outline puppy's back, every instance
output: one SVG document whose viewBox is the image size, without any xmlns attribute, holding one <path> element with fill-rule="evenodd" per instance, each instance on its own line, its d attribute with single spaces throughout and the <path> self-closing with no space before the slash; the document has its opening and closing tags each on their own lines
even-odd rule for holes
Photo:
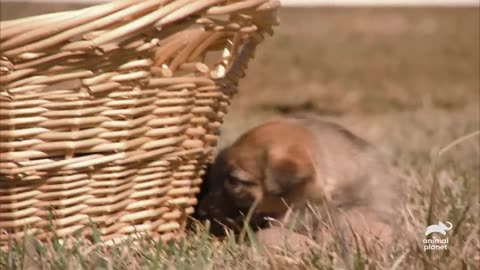
<svg viewBox="0 0 480 270">
<path fill-rule="evenodd" d="M 355 219 L 359 219 L 359 213 L 363 213 L 370 219 L 375 219 L 375 223 L 384 223 L 391 224 L 397 222 L 398 216 L 396 212 L 401 200 L 401 187 L 399 179 L 393 172 L 387 159 L 376 147 L 338 124 L 313 118 L 304 117 L 291 120 L 309 129 L 315 136 L 316 147 L 310 151 L 321 180 L 317 184 L 324 185 L 324 189 L 330 193 L 331 205 Z M 360 223 L 360 220 L 352 220 L 353 223 Z"/>
</svg>

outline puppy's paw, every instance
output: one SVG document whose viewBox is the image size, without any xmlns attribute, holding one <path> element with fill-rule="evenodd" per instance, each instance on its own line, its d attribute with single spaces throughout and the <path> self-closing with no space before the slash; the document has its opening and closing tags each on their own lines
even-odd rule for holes
<svg viewBox="0 0 480 270">
<path fill-rule="evenodd" d="M 287 250 L 296 253 L 306 253 L 310 251 L 310 249 L 316 247 L 317 245 L 312 239 L 304 235 L 294 232 L 282 227 L 275 226 L 269 228 L 263 229 L 256 232 L 256 239 L 259 244 L 264 247 L 268 249 L 281 250 Z"/>
</svg>

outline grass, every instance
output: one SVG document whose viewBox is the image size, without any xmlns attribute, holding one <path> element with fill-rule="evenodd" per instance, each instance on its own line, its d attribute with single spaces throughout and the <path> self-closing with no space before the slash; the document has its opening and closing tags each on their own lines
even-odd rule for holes
<svg viewBox="0 0 480 270">
<path fill-rule="evenodd" d="M 340 123 L 377 145 L 385 152 L 401 177 L 405 192 L 405 204 L 398 207 L 398 214 L 403 218 L 398 227 L 398 240 L 387 246 L 379 244 L 368 249 L 362 248 L 362 240 L 358 241 L 360 247 L 350 247 L 345 254 L 339 251 L 336 242 L 324 243 L 304 254 L 298 254 L 286 248 L 275 252 L 263 249 L 259 244 L 248 245 L 248 241 L 238 241 L 232 235 L 223 240 L 212 238 L 201 225 L 177 242 L 164 243 L 145 237 L 138 240 L 128 240 L 113 246 L 106 246 L 96 239 L 89 240 L 73 236 L 63 242 L 56 238 L 45 244 L 40 244 L 32 237 L 26 237 L 24 241 L 12 242 L 9 251 L 0 251 L 0 269 L 288 269 L 480 269 L 480 183 L 480 145 L 478 131 L 480 127 L 480 86 L 479 9 L 359 9 L 285 9 L 280 13 L 282 24 L 273 38 L 267 40 L 252 64 L 222 128 L 221 146 L 230 143 L 239 133 L 267 119 L 294 113 L 314 114 Z M 423 251 L 425 227 L 440 221 L 453 223 L 453 230 L 448 232 L 448 251 Z"/>
</svg>

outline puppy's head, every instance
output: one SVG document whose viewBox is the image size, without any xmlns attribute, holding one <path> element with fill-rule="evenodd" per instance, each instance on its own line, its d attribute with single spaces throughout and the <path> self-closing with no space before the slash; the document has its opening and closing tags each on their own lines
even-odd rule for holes
<svg viewBox="0 0 480 270">
<path fill-rule="evenodd" d="M 307 185 L 313 181 L 315 176 L 314 164 L 307 150 L 313 141 L 310 133 L 302 127 L 290 122 L 271 122 L 255 128 L 244 135 L 224 152 L 225 168 L 223 184 L 226 192 L 237 208 L 248 209 L 256 204 L 256 212 L 275 217 L 284 214 L 288 207 L 304 199 Z"/>
<path fill-rule="evenodd" d="M 255 210 L 249 224 L 254 228 L 266 226 L 265 216 L 276 217 L 282 216 L 292 204 L 305 201 L 306 187 L 314 181 L 315 171 L 313 163 L 307 151 L 313 142 L 311 134 L 300 126 L 283 120 L 282 122 L 271 122 L 253 129 L 241 136 L 234 144 L 220 152 L 204 178 L 196 214 L 197 218 L 201 220 L 208 219 L 212 221 L 212 232 L 220 236 L 224 231 L 223 225 L 235 229 L 241 228 L 245 220 L 244 218 L 250 209 L 255 206 Z"/>
<path fill-rule="evenodd" d="M 217 236 L 225 236 L 225 228 L 231 229 L 235 232 L 239 232 L 244 225 L 245 220 L 249 207 L 243 207 L 235 202 L 235 197 L 230 194 L 226 190 L 226 179 L 228 179 L 229 169 L 226 158 L 228 148 L 221 151 L 217 156 L 213 164 L 209 164 L 201 188 L 201 192 L 198 197 L 198 201 L 194 217 L 200 221 L 211 220 L 210 232 Z M 249 221 L 249 224 L 253 229 L 266 226 L 266 220 L 261 215 L 253 215 Z"/>
</svg>

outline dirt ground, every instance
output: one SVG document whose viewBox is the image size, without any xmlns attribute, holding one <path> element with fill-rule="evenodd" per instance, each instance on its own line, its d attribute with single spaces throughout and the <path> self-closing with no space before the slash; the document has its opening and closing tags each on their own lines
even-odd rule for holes
<svg viewBox="0 0 480 270">
<path fill-rule="evenodd" d="M 259 49 L 256 57 L 250 65 L 246 78 L 241 82 L 239 94 L 235 97 L 224 125 L 221 146 L 230 142 L 238 132 L 272 117 L 297 113 L 312 113 L 344 123 L 361 135 L 386 148 L 397 148 L 416 152 L 445 145 L 457 137 L 479 129 L 479 99 L 480 49 L 479 9 L 467 9 L 349 8 L 319 8 L 315 9 L 283 9 L 280 13 L 281 23 L 273 38 L 269 38 Z M 478 160 L 478 151 L 474 159 Z"/>
</svg>

